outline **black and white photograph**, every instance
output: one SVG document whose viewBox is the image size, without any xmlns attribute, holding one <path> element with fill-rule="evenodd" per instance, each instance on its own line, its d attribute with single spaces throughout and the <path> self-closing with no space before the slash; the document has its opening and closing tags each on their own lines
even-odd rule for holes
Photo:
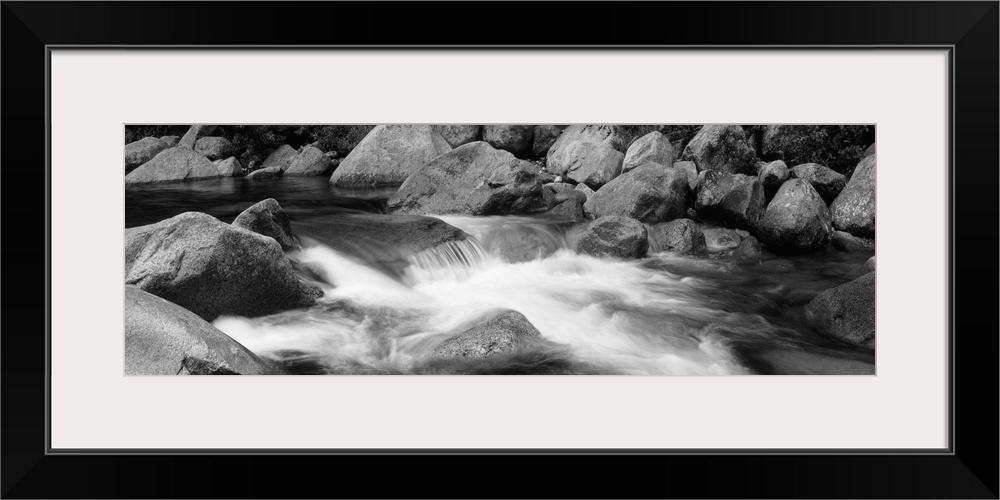
<svg viewBox="0 0 1000 500">
<path fill-rule="evenodd" d="M 260 375 L 876 375 L 876 127 L 872 124 L 711 124 L 621 124 L 333 124 L 126 124 L 124 142 L 125 238 L 124 371 L 126 375 L 225 374 Z"/>
</svg>

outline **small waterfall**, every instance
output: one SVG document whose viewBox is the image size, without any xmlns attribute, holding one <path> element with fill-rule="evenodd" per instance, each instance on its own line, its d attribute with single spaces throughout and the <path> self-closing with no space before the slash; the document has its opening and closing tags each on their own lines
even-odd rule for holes
<svg viewBox="0 0 1000 500">
<path fill-rule="evenodd" d="M 574 235 L 573 224 L 528 217 L 496 216 L 483 217 L 439 216 L 437 217 L 475 237 L 482 243 L 482 247 L 488 255 L 505 262 L 517 263 L 546 258 L 559 250 L 571 248 Z"/>
<path fill-rule="evenodd" d="M 484 267 L 490 259 L 479 242 L 476 238 L 471 237 L 461 241 L 449 241 L 432 248 L 424 250 L 408 258 L 411 265 L 407 270 L 404 280 L 411 284 L 419 281 L 445 279 L 445 278 L 460 279 L 468 277 L 471 273 Z"/>
</svg>

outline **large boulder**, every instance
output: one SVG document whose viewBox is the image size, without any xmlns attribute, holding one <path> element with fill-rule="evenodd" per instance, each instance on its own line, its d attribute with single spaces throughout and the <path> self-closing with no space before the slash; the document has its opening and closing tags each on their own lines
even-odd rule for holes
<svg viewBox="0 0 1000 500">
<path fill-rule="evenodd" d="M 432 352 L 433 358 L 451 358 L 460 357 L 483 358 L 514 353 L 525 340 L 540 337 L 540 333 L 527 319 L 524 315 L 514 310 L 501 309 L 492 311 L 470 323 L 455 329 L 446 340 L 437 345 Z"/>
<path fill-rule="evenodd" d="M 597 189 L 611 181 L 621 173 L 623 154 L 609 146 L 596 143 L 578 141 L 567 146 L 565 161 L 566 170 L 561 174 L 576 183 L 584 183 L 592 188 Z"/>
<path fill-rule="evenodd" d="M 271 238 L 277 241 L 283 250 L 291 250 L 295 244 L 293 239 L 290 221 L 287 215 L 276 200 L 272 198 L 268 198 L 251 206 L 245 210 L 233 221 L 232 226 L 246 229 Z"/>
<path fill-rule="evenodd" d="M 298 151 L 290 146 L 285 144 L 271 152 L 268 156 L 261 164 L 260 169 L 277 168 L 283 171 L 288 169 L 292 162 L 298 155 Z"/>
<path fill-rule="evenodd" d="M 231 154 L 234 148 L 230 141 L 222 137 L 202 137 L 196 141 L 195 151 L 204 156 L 210 160 L 218 160 L 226 158 Z"/>
<path fill-rule="evenodd" d="M 718 170 L 704 170 L 699 175 L 698 186 L 694 206 L 700 218 L 721 222 L 728 226 L 746 229 L 751 229 L 755 227 L 765 208 L 765 200 L 763 188 L 757 177 L 731 173 Z"/>
<path fill-rule="evenodd" d="M 757 224 L 757 233 L 763 243 L 773 249 L 780 251 L 802 251 L 823 248 L 830 242 L 833 232 L 830 211 L 816 190 L 804 179 L 790 179 L 783 184 L 769 204 L 763 216 Z"/>
<path fill-rule="evenodd" d="M 876 271 L 876 256 L 871 256 L 863 265 L 863 269 L 867 272 L 872 272 Z"/>
<path fill-rule="evenodd" d="M 649 252 L 669 251 L 684 254 L 700 254 L 706 251 L 706 239 L 702 230 L 692 221 L 688 219 L 678 219 L 673 221 L 653 225 L 648 231 L 649 247 Z"/>
<path fill-rule="evenodd" d="M 480 140 L 482 133 L 482 125 L 437 125 L 436 129 L 452 148 Z"/>
<path fill-rule="evenodd" d="M 555 219 L 576 222 L 583 222 L 585 219 L 583 209 L 583 205 L 579 198 L 571 197 L 556 203 L 556 205 L 545 213 L 547 217 Z"/>
<path fill-rule="evenodd" d="M 452 149 L 446 140 L 432 125 L 379 125 L 367 134 L 364 138 L 341 163 L 330 179 L 331 184 L 342 187 L 361 186 L 391 186 L 401 184 L 412 174 L 432 160 Z"/>
<path fill-rule="evenodd" d="M 831 203 L 844 188 L 846 186 L 847 180 L 845 176 L 826 167 L 815 163 L 804 163 L 791 168 L 791 176 L 797 178 L 803 179 L 809 182 L 817 191 L 827 204 Z"/>
<path fill-rule="evenodd" d="M 360 213 L 343 213 L 318 217 L 298 218 L 290 224 L 295 234 L 305 238 L 310 238 L 394 276 L 400 277 L 410 264 L 410 257 L 443 245 L 452 245 L 466 241 L 469 237 L 465 232 L 436 218 L 413 215 L 395 215 Z"/>
<path fill-rule="evenodd" d="M 876 196 L 876 155 L 872 155 L 863 159 L 857 166 L 848 183 L 830 206 L 834 227 L 858 236 L 869 238 L 875 238 Z"/>
<path fill-rule="evenodd" d="M 125 229 L 125 283 L 136 285 L 146 291 L 175 303 L 210 321 L 221 315 L 260 316 L 313 305 L 322 294 L 321 289 L 300 282 L 277 241 L 272 238 L 224 223 L 209 215 L 196 212 L 187 212 L 155 224 Z"/>
<path fill-rule="evenodd" d="M 876 274 L 871 272 L 852 281 L 822 292 L 806 305 L 806 312 L 809 317 L 821 325 L 832 335 L 850 344 L 874 348 L 876 337 Z"/>
<path fill-rule="evenodd" d="M 483 125 L 482 130 L 482 140 L 488 143 L 496 149 L 507 151 L 519 156 L 523 155 L 531 148 L 533 135 L 534 126 L 530 125 Z"/>
<path fill-rule="evenodd" d="M 572 125 L 563 130 L 556 140 L 548 150 L 546 156 L 546 169 L 557 175 L 563 175 L 568 169 L 572 158 L 567 150 L 570 145 L 576 142 L 593 143 L 609 146 L 613 146 L 617 137 L 612 126 L 606 125 Z"/>
<path fill-rule="evenodd" d="M 790 177 L 790 172 L 784 161 L 780 160 L 776 160 L 762 166 L 758 172 L 758 176 L 764 190 L 766 200 L 770 201 L 784 182 Z"/>
<path fill-rule="evenodd" d="M 648 237 L 646 227 L 637 220 L 629 217 L 616 215 L 601 216 L 592 222 L 579 234 L 575 244 L 576 251 L 598 257 L 604 257 L 609 256 L 624 259 L 640 258 L 645 256 L 648 246 Z"/>
<path fill-rule="evenodd" d="M 537 157 L 544 157 L 563 131 L 568 127 L 564 125 L 536 125 L 533 131 L 532 150 L 531 148 L 532 156 Z"/>
<path fill-rule="evenodd" d="M 218 170 L 219 174 L 223 177 L 233 177 L 242 175 L 243 170 L 240 161 L 234 157 L 230 157 L 224 160 L 217 160 L 213 162 Z"/>
<path fill-rule="evenodd" d="M 125 324 L 124 355 L 125 375 L 199 375 L 232 374 L 259 375 L 272 373 L 272 366 L 200 317 L 190 311 L 132 285 L 126 285 L 124 292 L 124 316 Z"/>
<path fill-rule="evenodd" d="M 667 166 L 673 165 L 676 156 L 676 152 L 668 138 L 658 131 L 654 131 L 639 138 L 629 146 L 625 154 L 622 167 L 622 173 L 627 172 L 637 167 L 647 163 L 655 163 Z"/>
<path fill-rule="evenodd" d="M 194 150 L 196 146 L 197 140 L 201 137 L 213 132 L 217 127 L 214 125 L 193 125 L 180 139 L 176 146 L 177 148 L 190 150 Z"/>
<path fill-rule="evenodd" d="M 704 125 L 687 145 L 681 155 L 681 160 L 690 160 L 695 162 L 699 171 L 708 170 L 719 170 L 732 173 L 756 174 L 755 162 L 756 158 L 741 126 L 737 125 Z"/>
<path fill-rule="evenodd" d="M 542 207 L 542 185 L 539 179 L 537 166 L 517 158 L 509 152 L 496 149 L 482 140 L 459 147 L 435 158 L 412 174 L 388 201 L 388 208 L 391 213 L 404 214 L 442 214 L 501 215 L 523 213 Z"/>
<path fill-rule="evenodd" d="M 872 126 L 858 125 L 770 125 L 765 127 L 761 142 L 761 156 L 770 159 L 781 159 L 790 165 L 806 163 L 820 163 L 838 172 L 849 173 L 850 168 L 858 163 L 875 130 Z"/>
<path fill-rule="evenodd" d="M 162 151 L 169 147 L 166 143 L 161 140 L 154 137 L 146 137 L 137 141 L 127 144 L 124 149 L 125 172 L 127 173 L 139 166 L 149 161 Z"/>
<path fill-rule="evenodd" d="M 876 144 L 874 143 L 867 148 L 866 148 L 861 157 L 861 159 L 863 159 L 869 156 L 875 155 L 876 153 Z"/>
<path fill-rule="evenodd" d="M 677 219 L 685 215 L 687 207 L 688 189 L 687 175 L 682 171 L 657 164 L 651 163 L 636 168 L 616 178 L 588 197 L 584 207 L 585 211 L 598 217 L 613 215 L 627 216 L 649 224 Z"/>
<path fill-rule="evenodd" d="M 282 177 L 283 171 L 281 167 L 277 166 L 273 166 L 271 167 L 263 168 L 253 171 L 246 175 L 246 179 L 253 181 L 259 180 L 274 179 Z"/>
<path fill-rule="evenodd" d="M 125 176 L 125 186 L 153 183 L 176 182 L 217 178 L 222 176 L 214 164 L 203 156 L 189 149 L 175 148 L 170 148 L 159 153 L 151 160 L 140 166 Z"/>
<path fill-rule="evenodd" d="M 330 159 L 318 148 L 311 146 L 305 146 L 292 160 L 283 175 L 288 176 L 316 176 L 328 174 L 332 169 L 333 166 Z"/>
</svg>

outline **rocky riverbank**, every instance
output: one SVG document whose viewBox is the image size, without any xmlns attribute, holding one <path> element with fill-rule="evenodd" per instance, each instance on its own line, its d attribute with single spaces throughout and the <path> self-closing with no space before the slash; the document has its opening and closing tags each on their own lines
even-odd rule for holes
<svg viewBox="0 0 1000 500">
<path fill-rule="evenodd" d="M 238 176 L 255 183 L 291 175 L 328 176 L 331 185 L 343 187 L 398 186 L 387 202 L 387 214 L 362 214 L 291 221 L 274 199 L 262 200 L 228 224 L 196 211 L 126 231 L 126 297 L 126 314 L 141 320 L 126 322 L 126 345 L 170 345 L 160 358 L 152 348 L 125 349 L 130 373 L 143 373 L 142 365 L 160 367 L 147 373 L 276 373 L 274 365 L 248 351 L 209 323 L 221 315 L 255 317 L 320 306 L 329 283 L 288 259 L 305 237 L 359 258 L 390 276 L 402 277 L 413 256 L 432 249 L 465 244 L 473 236 L 436 218 L 446 216 L 532 216 L 570 226 L 566 243 L 572 251 L 604 259 L 635 260 L 664 251 L 697 258 L 754 262 L 769 255 L 794 256 L 827 251 L 875 254 L 875 144 L 855 145 L 855 163 L 840 157 L 824 157 L 840 171 L 812 160 L 789 165 L 785 160 L 804 158 L 793 146 L 815 136 L 815 127 L 706 125 L 685 142 L 655 131 L 626 140 L 615 126 L 586 125 L 560 126 L 377 126 L 342 159 L 322 151 L 314 144 L 278 147 L 259 165 L 243 168 L 226 137 L 212 136 L 213 126 L 194 126 L 182 137 L 145 138 L 125 146 L 126 190 L 145 185 Z M 806 320 L 839 342 L 868 349 L 875 346 L 875 277 L 873 256 L 866 275 L 818 294 L 803 309 Z M 440 364 L 441 356 L 508 356 L 524 338 L 533 344 L 536 328 L 516 310 L 491 314 L 434 349 L 426 362 Z M 550 255 L 559 245 L 528 241 L 506 256 L 514 262 Z M 154 330 L 136 307 L 153 307 L 144 293 L 165 302 L 155 304 L 159 314 L 175 318 Z M 769 351 L 772 368 L 798 364 Z M 849 373 L 867 372 L 852 359 Z M 170 337 L 182 329 L 187 340 L 174 342 Z"/>
</svg>

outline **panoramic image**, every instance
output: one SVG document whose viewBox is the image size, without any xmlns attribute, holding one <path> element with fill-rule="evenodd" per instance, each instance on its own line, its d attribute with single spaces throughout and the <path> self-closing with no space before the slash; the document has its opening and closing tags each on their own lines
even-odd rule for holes
<svg viewBox="0 0 1000 500">
<path fill-rule="evenodd" d="M 876 127 L 872 125 L 683 124 L 461 125 L 421 124 L 249 125 L 124 125 L 124 198 L 125 208 L 124 374 L 129 375 L 581 375 L 708 376 L 731 375 L 874 375 L 876 371 L 875 287 Z"/>
</svg>

